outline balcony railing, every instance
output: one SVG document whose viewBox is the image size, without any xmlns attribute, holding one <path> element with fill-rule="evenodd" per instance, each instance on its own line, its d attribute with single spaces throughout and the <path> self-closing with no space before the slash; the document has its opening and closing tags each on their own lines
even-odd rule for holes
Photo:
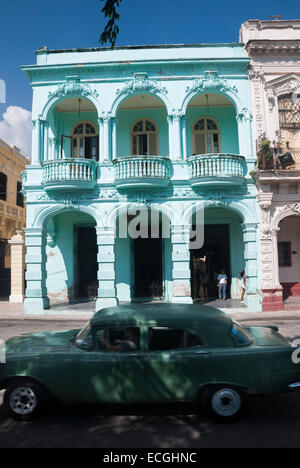
<svg viewBox="0 0 300 468">
<path fill-rule="evenodd" d="M 121 189 L 153 189 L 166 187 L 170 181 L 170 162 L 168 158 L 159 156 L 131 156 L 127 157 L 122 157 L 112 161 L 115 166 L 115 185 Z"/>
<path fill-rule="evenodd" d="M 8 203 L 5 201 L 0 200 L 0 212 L 1 220 L 5 225 L 5 219 L 9 218 L 16 221 L 20 221 L 25 222 L 25 209 Z"/>
<path fill-rule="evenodd" d="M 72 190 L 93 189 L 96 183 L 96 162 L 88 159 L 74 158 L 63 159 L 47 161 L 42 164 L 43 170 L 43 185 L 46 190 Z"/>
<path fill-rule="evenodd" d="M 243 183 L 246 171 L 245 157 L 239 155 L 216 153 L 211 154 L 195 155 L 188 158 L 189 176 L 190 183 L 192 187 L 196 187 L 201 186 L 201 187 L 230 186 L 239 186 Z"/>
</svg>

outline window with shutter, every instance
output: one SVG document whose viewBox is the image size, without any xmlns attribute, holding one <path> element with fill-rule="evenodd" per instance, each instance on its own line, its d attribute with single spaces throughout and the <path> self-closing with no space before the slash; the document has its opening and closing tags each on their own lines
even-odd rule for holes
<svg viewBox="0 0 300 468">
<path fill-rule="evenodd" d="M 158 155 L 158 132 L 155 123 L 148 120 L 143 120 L 136 122 L 132 125 L 131 134 L 131 155 Z"/>
<path fill-rule="evenodd" d="M 92 123 L 84 122 L 79 124 L 73 129 L 72 134 L 72 157 L 75 157 L 91 159 L 98 161 L 99 157 L 99 138 L 97 128 Z"/>
<path fill-rule="evenodd" d="M 212 118 L 203 117 L 194 123 L 192 130 L 193 138 L 192 137 L 193 145 L 193 154 L 199 154 L 216 153 L 220 152 L 220 133 L 218 123 Z"/>
</svg>

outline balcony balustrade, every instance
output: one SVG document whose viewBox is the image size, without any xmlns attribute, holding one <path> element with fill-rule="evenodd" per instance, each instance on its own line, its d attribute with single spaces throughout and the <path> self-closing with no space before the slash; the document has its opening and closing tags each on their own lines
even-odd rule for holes
<svg viewBox="0 0 300 468">
<path fill-rule="evenodd" d="M 2 219 L 0 224 L 5 224 L 5 220 L 8 219 L 12 219 L 12 220 L 25 222 L 25 210 L 24 208 L 20 208 L 5 201 L 0 200 L 0 215 Z"/>
<path fill-rule="evenodd" d="M 115 184 L 118 189 L 128 190 L 141 189 L 151 190 L 166 187 L 170 181 L 170 162 L 168 158 L 159 156 L 131 156 L 127 157 L 122 157 L 112 161 L 115 166 Z"/>
<path fill-rule="evenodd" d="M 68 159 L 63 159 L 47 161 L 42 163 L 43 171 L 43 181 L 42 183 L 45 190 L 58 190 L 62 191 L 71 190 L 82 190 L 93 189 L 96 184 L 96 162 L 90 159 L 78 158 L 70 158 Z"/>
<path fill-rule="evenodd" d="M 247 170 L 246 165 L 245 158 L 239 155 L 216 153 L 211 154 L 195 155 L 188 158 L 189 178 L 191 186 L 194 187 L 210 188 L 217 187 L 233 187 L 242 185 Z"/>
</svg>

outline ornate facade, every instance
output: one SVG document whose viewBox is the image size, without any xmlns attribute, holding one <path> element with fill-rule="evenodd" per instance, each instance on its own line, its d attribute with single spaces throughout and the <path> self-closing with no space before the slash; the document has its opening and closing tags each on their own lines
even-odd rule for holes
<svg viewBox="0 0 300 468">
<path fill-rule="evenodd" d="M 251 60 L 250 69 L 254 131 L 258 149 L 260 141 L 267 139 L 275 150 L 269 168 L 260 166 L 255 175 L 258 191 L 258 199 L 260 210 L 261 266 L 262 276 L 263 310 L 282 310 L 288 307 L 284 300 L 292 296 L 300 296 L 300 253 L 299 236 L 300 220 L 299 216 L 300 182 L 300 20 L 261 21 L 251 20 L 243 24 L 240 31 L 240 41 L 244 43 L 247 52 Z M 284 154 L 291 155 L 293 164 L 286 166 L 280 163 Z"/>
<path fill-rule="evenodd" d="M 10 293 L 10 279 L 11 261 L 10 250 L 8 241 L 14 235 L 16 231 L 25 227 L 26 217 L 22 191 L 22 179 L 21 174 L 25 167 L 30 162 L 20 152 L 18 148 L 10 146 L 0 139 L 0 297 L 7 298 Z"/>
<path fill-rule="evenodd" d="M 245 268 L 247 280 L 246 304 L 249 310 L 260 310 L 260 280 L 257 264 L 259 260 L 258 214 L 255 185 L 250 174 L 255 164 L 253 140 L 250 86 L 248 76 L 249 60 L 240 44 L 214 45 L 138 47 L 61 51 L 37 50 L 37 65 L 23 67 L 33 86 L 33 140 L 32 163 L 25 173 L 23 182 L 27 203 L 26 245 L 27 281 L 25 312 L 41 312 L 56 302 L 70 301 L 79 297 L 96 296 L 96 309 L 128 301 L 159 300 L 178 302 L 190 302 L 198 296 L 201 275 L 209 274 L 211 285 L 211 295 L 215 294 L 215 274 L 224 268 L 228 275 L 228 295 L 236 299 L 240 295 L 239 272 Z M 138 223 L 140 229 L 149 232 L 153 224 L 158 226 L 158 237 L 134 239 L 120 234 L 122 223 L 133 220 L 132 213 L 147 214 Z M 198 214 L 204 210 L 204 245 L 191 252 L 190 233 L 200 223 Z M 165 221 L 169 227 L 170 236 L 163 236 L 162 231 Z M 158 214 L 154 224 L 149 221 L 150 213 Z"/>
</svg>

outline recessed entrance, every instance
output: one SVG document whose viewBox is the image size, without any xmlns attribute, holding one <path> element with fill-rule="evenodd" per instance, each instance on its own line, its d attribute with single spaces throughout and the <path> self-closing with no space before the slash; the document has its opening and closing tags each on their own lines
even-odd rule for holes
<svg viewBox="0 0 300 468">
<path fill-rule="evenodd" d="M 215 224 L 213 225 L 205 225 L 204 230 L 204 244 L 202 248 L 190 250 L 191 258 L 191 287 L 193 300 L 201 299 L 218 298 L 217 283 L 217 275 L 224 269 L 228 277 L 227 292 L 227 297 L 230 297 L 231 283 L 230 247 L 229 238 L 229 224 Z"/>
<path fill-rule="evenodd" d="M 97 290 L 98 286 L 97 277 L 97 246 L 96 231 L 94 227 L 76 226 L 75 229 L 75 240 L 77 240 L 76 250 L 77 254 L 77 281 L 76 294 L 78 298 L 87 298 L 92 299 L 97 297 Z"/>
<path fill-rule="evenodd" d="M 148 299 L 161 298 L 163 295 L 163 264 L 162 259 L 163 257 L 162 238 L 150 238 L 140 238 L 133 240 L 134 270 L 134 298 L 139 299 L 143 298 Z"/>
</svg>

